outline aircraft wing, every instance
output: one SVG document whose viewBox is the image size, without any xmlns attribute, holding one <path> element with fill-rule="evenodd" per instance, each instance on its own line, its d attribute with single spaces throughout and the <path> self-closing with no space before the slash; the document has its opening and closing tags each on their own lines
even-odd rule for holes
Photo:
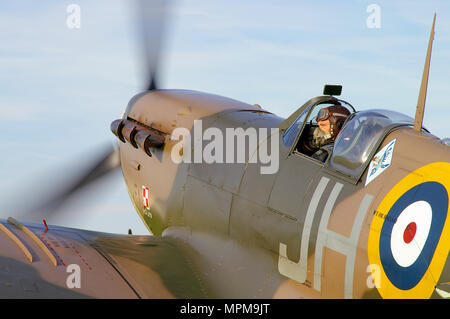
<svg viewBox="0 0 450 319">
<path fill-rule="evenodd" d="M 205 293 L 184 255 L 180 244 L 171 239 L 149 236 L 118 235 L 54 226 L 49 226 L 47 232 L 44 224 L 22 223 L 10 218 L 8 220 L 0 219 L 0 298 L 205 298 Z"/>
</svg>

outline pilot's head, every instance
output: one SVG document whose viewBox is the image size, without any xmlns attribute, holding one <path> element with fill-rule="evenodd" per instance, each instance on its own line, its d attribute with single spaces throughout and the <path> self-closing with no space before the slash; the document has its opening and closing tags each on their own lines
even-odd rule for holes
<svg viewBox="0 0 450 319">
<path fill-rule="evenodd" d="M 346 108 L 340 105 L 335 105 L 320 109 L 316 117 L 316 120 L 318 124 L 319 131 L 314 135 L 318 135 L 320 142 L 318 140 L 319 147 L 327 143 L 334 141 L 337 136 L 342 128 L 345 121 L 350 114 L 350 111 Z"/>
</svg>

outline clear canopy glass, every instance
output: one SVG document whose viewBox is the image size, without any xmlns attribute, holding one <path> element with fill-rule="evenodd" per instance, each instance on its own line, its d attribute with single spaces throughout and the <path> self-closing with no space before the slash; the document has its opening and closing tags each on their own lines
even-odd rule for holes
<svg viewBox="0 0 450 319">
<path fill-rule="evenodd" d="M 380 110 L 376 109 L 353 113 L 349 118 L 336 140 L 332 156 L 330 160 L 330 166 L 348 175 L 358 178 L 364 170 L 369 160 L 369 156 L 373 155 L 374 149 L 385 135 L 389 131 L 397 126 L 410 125 L 414 125 L 414 119 L 398 112 L 387 110 Z"/>
</svg>

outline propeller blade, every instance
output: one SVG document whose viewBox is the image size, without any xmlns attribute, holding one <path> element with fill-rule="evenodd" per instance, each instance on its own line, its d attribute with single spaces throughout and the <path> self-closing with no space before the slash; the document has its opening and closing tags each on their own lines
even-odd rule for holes
<svg viewBox="0 0 450 319">
<path fill-rule="evenodd" d="M 68 177 L 64 173 L 65 179 L 57 179 L 52 182 L 52 191 L 46 192 L 48 196 L 36 196 L 45 199 L 43 200 L 39 199 L 37 203 L 26 204 L 26 207 L 16 208 L 16 217 L 23 220 L 41 222 L 41 221 L 56 213 L 62 213 L 59 209 L 64 203 L 80 190 L 85 188 L 105 176 L 116 170 L 120 165 L 119 151 L 110 146 L 101 156 L 86 169 L 74 177 Z M 139 37 L 138 43 L 141 47 L 146 75 L 147 82 L 145 87 L 147 91 L 158 90 L 159 81 L 158 74 L 160 65 L 161 53 L 164 31 L 169 8 L 169 0 L 136 0 L 136 24 Z M 60 185 L 53 187 L 58 181 Z"/>
<path fill-rule="evenodd" d="M 137 0 L 136 10 L 137 10 L 137 30 L 141 40 L 139 42 L 142 47 L 142 52 L 144 60 L 144 66 L 148 73 L 146 77 L 148 82 L 145 87 L 149 91 L 158 89 L 158 75 L 163 38 L 169 4 L 169 0 Z"/>
<path fill-rule="evenodd" d="M 69 180 L 58 179 L 58 190 L 53 189 L 49 196 L 43 196 L 45 200 L 41 200 L 36 204 L 28 205 L 17 214 L 17 219 L 40 222 L 42 219 L 47 218 L 56 213 L 63 203 L 69 199 L 80 190 L 94 183 L 106 175 L 114 171 L 120 167 L 120 163 L 119 150 L 111 146 L 110 146 L 104 150 L 97 159 L 90 164 L 86 169 L 74 177 L 71 178 L 65 177 Z"/>
</svg>

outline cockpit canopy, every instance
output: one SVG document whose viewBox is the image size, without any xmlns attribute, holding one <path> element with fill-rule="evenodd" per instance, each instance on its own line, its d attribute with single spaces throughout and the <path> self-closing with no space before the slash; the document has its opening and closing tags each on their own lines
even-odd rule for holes
<svg viewBox="0 0 450 319">
<path fill-rule="evenodd" d="M 410 126 L 414 126 L 414 119 L 401 113 L 389 110 L 377 109 L 358 111 L 349 103 L 331 96 L 320 96 L 312 99 L 308 101 L 280 125 L 280 129 L 284 131 L 283 138 L 284 145 L 290 148 L 290 154 L 312 157 L 311 154 L 301 147 L 306 139 L 311 135 L 318 125 L 315 119 L 317 113 L 320 109 L 329 105 L 339 104 L 348 108 L 352 113 L 347 119 L 335 141 L 331 155 L 326 160 L 325 165 L 331 169 L 339 172 L 347 176 L 356 183 L 364 172 L 370 161 L 387 135 L 393 130 L 399 127 Z M 424 131 L 429 132 L 424 127 Z"/>
<path fill-rule="evenodd" d="M 350 115 L 336 140 L 331 158 L 329 164 L 333 168 L 349 176 L 359 179 L 365 168 L 386 135 L 395 127 L 414 125 L 414 119 L 403 114 L 393 111 L 377 109 L 357 112 Z"/>
</svg>

